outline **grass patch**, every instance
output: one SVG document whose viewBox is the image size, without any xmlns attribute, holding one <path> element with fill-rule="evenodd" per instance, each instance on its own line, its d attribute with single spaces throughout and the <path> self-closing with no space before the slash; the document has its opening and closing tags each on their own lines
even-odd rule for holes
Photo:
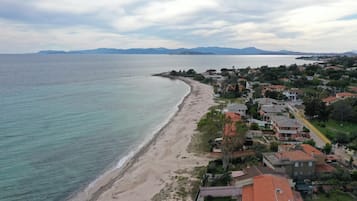
<svg viewBox="0 0 357 201">
<path fill-rule="evenodd" d="M 337 133 L 344 133 L 348 135 L 349 135 L 353 132 L 357 131 L 357 124 L 352 123 L 348 122 L 341 122 L 343 123 L 334 120 L 330 120 L 326 122 L 320 122 L 316 120 L 311 121 L 311 122 L 313 125 L 330 139 L 333 140 L 335 137 Z"/>
<path fill-rule="evenodd" d="M 312 199 L 310 198 L 304 200 L 306 201 L 354 201 L 354 198 L 348 194 L 340 191 L 333 191 L 335 192 L 320 194 L 316 194 L 318 195 L 314 198 Z"/>
</svg>

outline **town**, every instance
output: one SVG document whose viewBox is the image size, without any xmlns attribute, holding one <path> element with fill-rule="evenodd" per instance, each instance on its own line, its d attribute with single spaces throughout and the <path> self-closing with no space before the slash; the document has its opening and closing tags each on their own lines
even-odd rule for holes
<svg viewBox="0 0 357 201">
<path fill-rule="evenodd" d="M 198 132 L 192 141 L 195 152 L 209 155 L 212 159 L 207 166 L 200 169 L 199 182 L 193 184 L 192 199 L 202 201 L 231 201 L 235 200 L 244 201 L 274 201 L 278 200 L 305 201 L 315 200 L 319 201 L 330 200 L 350 201 L 357 200 L 357 57 L 337 56 L 316 57 L 316 63 L 300 66 L 296 65 L 272 67 L 263 66 L 259 68 L 236 68 L 209 69 L 205 72 L 199 74 L 192 69 L 185 71 L 171 71 L 170 76 L 184 76 L 213 86 L 217 105 L 211 108 L 209 112 L 198 122 L 197 128 Z"/>
</svg>

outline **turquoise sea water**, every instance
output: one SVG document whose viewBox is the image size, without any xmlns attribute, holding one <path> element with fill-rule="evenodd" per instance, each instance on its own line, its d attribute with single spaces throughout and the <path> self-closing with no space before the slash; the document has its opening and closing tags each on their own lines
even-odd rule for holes
<svg viewBox="0 0 357 201">
<path fill-rule="evenodd" d="M 288 64 L 305 62 L 300 60 L 295 60 L 293 56 L 172 56 L 167 55 L 0 55 L 0 201 L 24 200 L 29 201 L 45 201 L 63 200 L 80 188 L 88 184 L 109 168 L 118 166 L 119 161 L 133 151 L 153 134 L 176 110 L 177 106 L 189 89 L 184 83 L 163 78 L 150 76 L 151 74 L 164 71 L 194 68 L 198 71 L 202 71 L 208 68 L 218 68 L 236 66 L 252 66 Z"/>
</svg>

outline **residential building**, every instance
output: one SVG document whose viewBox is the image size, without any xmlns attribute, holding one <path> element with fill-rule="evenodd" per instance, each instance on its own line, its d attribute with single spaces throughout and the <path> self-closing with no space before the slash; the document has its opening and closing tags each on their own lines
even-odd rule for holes
<svg viewBox="0 0 357 201">
<path fill-rule="evenodd" d="M 260 108 L 259 113 L 262 118 L 262 120 L 266 121 L 270 121 L 272 116 L 281 115 L 285 115 L 284 117 L 286 118 L 287 114 L 288 115 L 286 107 L 282 105 L 262 105 Z"/>
<path fill-rule="evenodd" d="M 276 136 L 279 140 L 286 141 L 293 140 L 297 140 L 298 138 L 305 137 L 305 133 L 303 133 L 303 126 L 295 119 L 290 119 L 289 117 L 283 116 L 271 116 L 271 121 L 273 129 L 275 132 Z"/>
<path fill-rule="evenodd" d="M 340 99 L 344 100 L 344 99 L 357 97 L 357 94 L 355 94 L 347 92 L 340 92 L 342 93 L 337 93 L 336 96 L 336 98 L 342 100 Z"/>
<path fill-rule="evenodd" d="M 230 103 L 232 104 L 228 104 L 226 110 L 224 111 L 231 112 L 232 112 L 240 114 L 242 116 L 246 116 L 247 106 L 244 104 Z"/>
<path fill-rule="evenodd" d="M 284 105 L 285 103 L 281 101 L 275 99 L 269 98 L 258 98 L 253 100 L 254 103 L 258 103 L 258 106 L 261 107 L 263 105 Z"/>
<path fill-rule="evenodd" d="M 266 174 L 254 177 L 252 185 L 248 185 L 243 187 L 242 194 L 242 201 L 303 201 L 303 200 L 300 194 L 292 189 L 288 179 L 279 176 L 273 175 Z"/>
<path fill-rule="evenodd" d="M 271 168 L 276 171 L 285 173 L 294 179 L 303 179 L 310 178 L 315 175 L 315 166 L 316 162 L 315 158 L 301 150 L 294 150 L 292 151 L 286 151 L 274 153 L 263 153 L 263 164 L 266 166 Z"/>
</svg>

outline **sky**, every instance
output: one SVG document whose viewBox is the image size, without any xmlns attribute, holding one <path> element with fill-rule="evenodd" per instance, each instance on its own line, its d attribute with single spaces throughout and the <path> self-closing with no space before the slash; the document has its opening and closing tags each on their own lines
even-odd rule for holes
<svg viewBox="0 0 357 201">
<path fill-rule="evenodd" d="M 36 52 L 40 50 L 71 50 L 90 49 L 106 47 L 111 48 L 137 48 L 164 47 L 169 48 L 213 46 L 241 48 L 253 46 L 264 50 L 289 50 L 309 52 L 343 52 L 357 49 L 357 0 L 208 0 L 24 0 L 0 0 L 0 53 L 21 53 Z"/>
</svg>

